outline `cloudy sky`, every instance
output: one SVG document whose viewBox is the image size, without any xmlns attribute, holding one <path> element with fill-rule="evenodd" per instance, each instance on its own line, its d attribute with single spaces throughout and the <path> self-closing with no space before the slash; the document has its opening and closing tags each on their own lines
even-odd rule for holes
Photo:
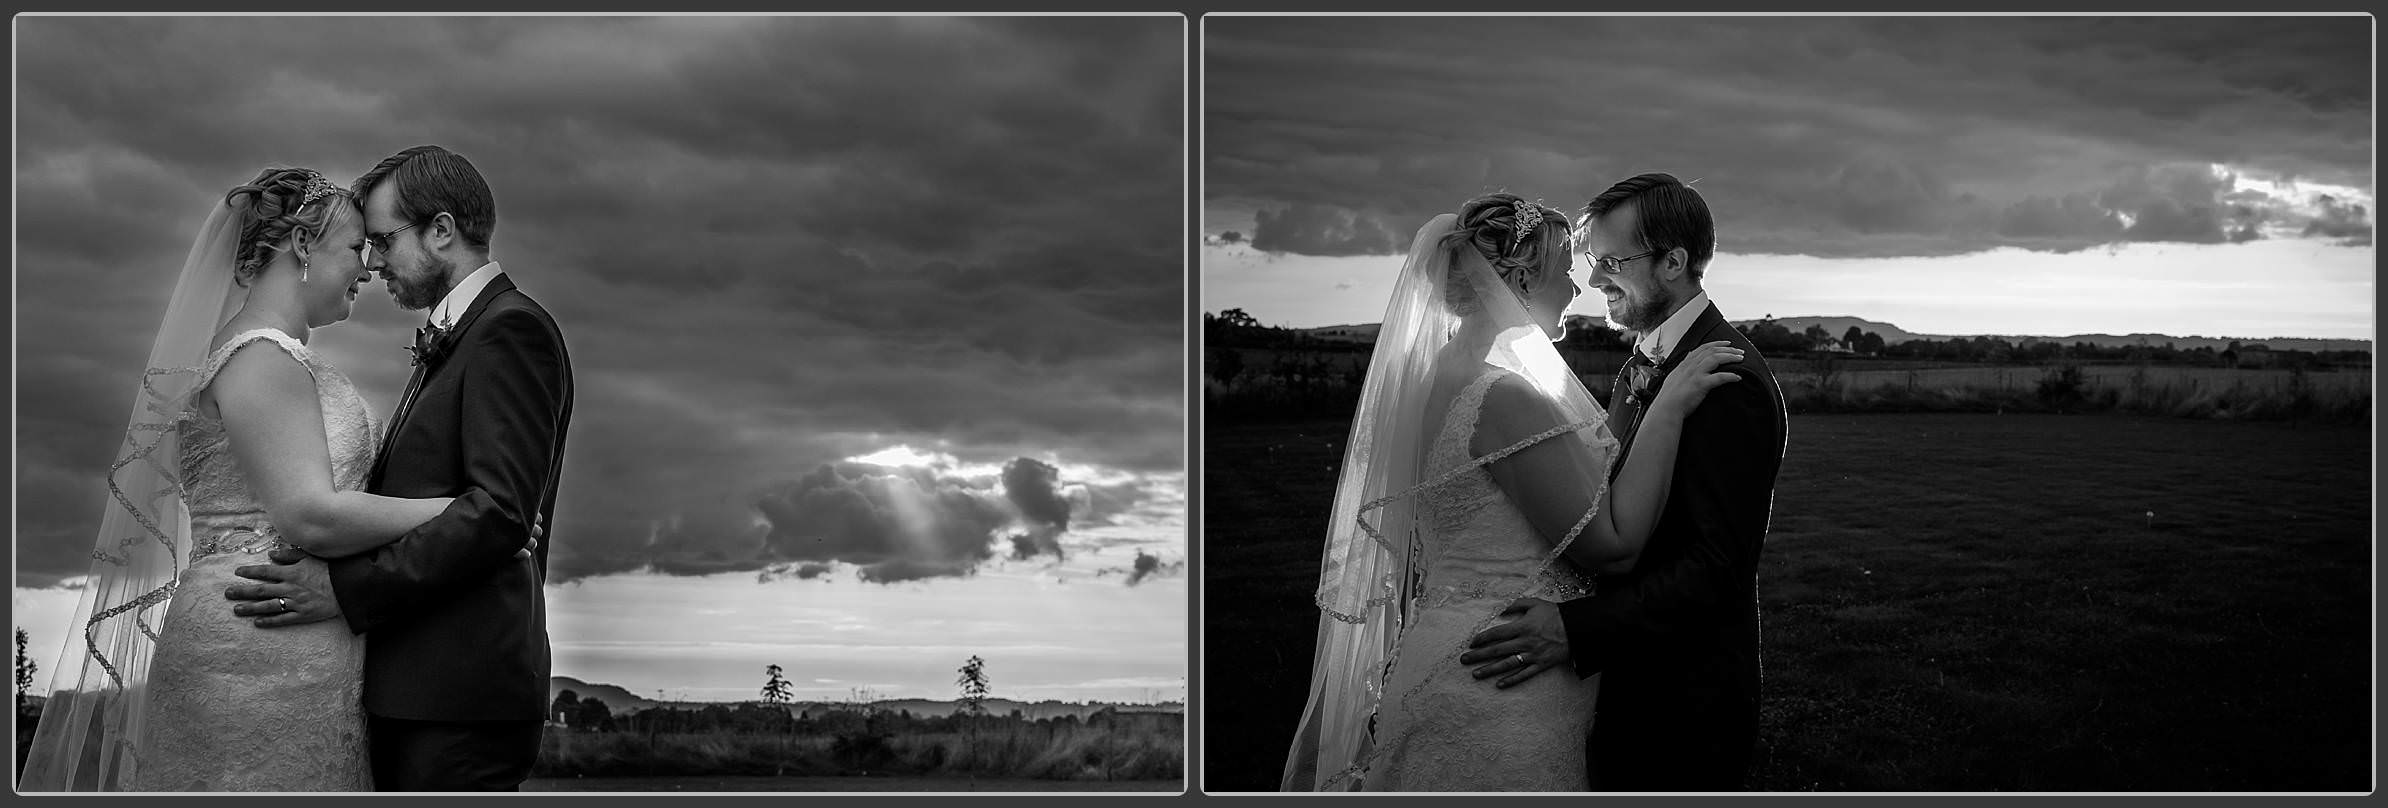
<svg viewBox="0 0 2388 808">
<path fill-rule="evenodd" d="M 1706 285 L 1728 317 L 1854 314 L 1922 333 L 2074 334 L 2087 332 L 2369 338 L 2373 322 L 2372 20 L 2346 16 L 2290 18 L 1585 17 L 1480 19 L 1424 17 L 1370 19 L 1206 18 L 1203 311 L 1242 308 L 1267 323 L 1307 326 L 1378 320 L 1408 239 L 1424 221 L 1483 191 L 1510 190 L 1573 211 L 1613 181 L 1657 169 L 1694 181 L 1719 220 L 1719 252 Z M 1598 315 L 1595 296 L 1573 309 Z"/>
<path fill-rule="evenodd" d="M 952 695 L 953 669 L 972 653 L 986 658 L 999 696 L 1067 699 L 1182 698 L 1187 619 L 1183 377 L 1183 19 L 1157 18 L 16 18 L 16 623 L 56 648 L 105 496 L 100 479 L 175 271 L 209 205 L 271 163 L 318 168 L 344 182 L 406 146 L 437 142 L 469 157 L 490 181 L 500 208 L 493 257 L 561 322 L 575 361 L 579 392 L 551 549 L 550 617 L 559 674 L 693 699 L 754 698 L 767 664 L 783 664 L 803 697 Z M 352 320 L 313 338 L 386 416 L 409 371 L 401 346 L 419 321 L 369 286 Z"/>
</svg>

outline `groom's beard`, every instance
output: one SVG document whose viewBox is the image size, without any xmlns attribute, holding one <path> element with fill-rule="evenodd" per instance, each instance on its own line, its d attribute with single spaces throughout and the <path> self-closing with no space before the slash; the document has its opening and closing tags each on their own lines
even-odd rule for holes
<svg viewBox="0 0 2388 808">
<path fill-rule="evenodd" d="M 1672 291 L 1662 286 L 1654 286 L 1649 296 L 1638 301 L 1628 299 L 1623 310 L 1615 314 L 1615 322 L 1629 330 L 1646 334 L 1663 323 L 1664 319 L 1675 306 L 1676 299 Z"/>
<path fill-rule="evenodd" d="M 425 265 L 429 272 L 415 281 L 400 274 L 392 273 L 393 295 L 396 303 L 404 310 L 424 310 L 436 305 L 449 287 L 456 268 L 454 262 L 437 256 L 426 256 Z"/>
</svg>

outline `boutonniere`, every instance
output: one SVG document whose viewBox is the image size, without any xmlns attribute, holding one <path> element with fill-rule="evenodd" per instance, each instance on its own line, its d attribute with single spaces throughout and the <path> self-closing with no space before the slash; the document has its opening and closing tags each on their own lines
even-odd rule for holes
<svg viewBox="0 0 2388 808">
<path fill-rule="evenodd" d="M 426 326 L 415 329 L 415 340 L 413 344 L 406 347 L 411 357 L 411 364 L 420 365 L 435 363 L 443 359 L 452 347 L 453 329 L 440 328 L 435 326 Z"/>
<path fill-rule="evenodd" d="M 1632 363 L 1628 369 L 1629 391 L 1639 404 L 1646 406 L 1653 401 L 1672 365 L 1653 365 L 1645 361 Z"/>
</svg>

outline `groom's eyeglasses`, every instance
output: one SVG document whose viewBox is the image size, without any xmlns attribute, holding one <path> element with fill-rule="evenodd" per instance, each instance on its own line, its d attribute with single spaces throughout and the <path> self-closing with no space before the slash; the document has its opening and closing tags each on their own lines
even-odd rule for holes
<svg viewBox="0 0 2388 808">
<path fill-rule="evenodd" d="M 1613 274 L 1619 271 L 1625 263 L 1658 254 L 1657 250 L 1650 250 L 1635 255 L 1623 257 L 1606 257 L 1596 256 L 1587 251 L 1584 256 L 1592 264 L 1604 272 Z"/>
<path fill-rule="evenodd" d="M 399 233 L 417 226 L 422 222 L 415 222 L 385 233 L 369 233 L 365 235 L 365 245 L 368 252 L 361 257 L 369 262 L 371 252 L 387 253 L 391 250 L 392 238 Z"/>
</svg>

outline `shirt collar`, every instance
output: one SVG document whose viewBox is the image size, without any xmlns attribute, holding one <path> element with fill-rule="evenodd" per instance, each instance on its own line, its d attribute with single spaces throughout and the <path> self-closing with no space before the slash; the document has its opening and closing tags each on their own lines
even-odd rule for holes
<svg viewBox="0 0 2388 808">
<path fill-rule="evenodd" d="M 1656 328 L 1642 335 L 1637 342 L 1636 348 L 1656 364 L 1663 364 L 1710 303 L 1705 291 L 1697 293 L 1665 321 Z"/>
<path fill-rule="evenodd" d="M 498 263 L 493 261 L 485 264 L 468 275 L 445 295 L 431 311 L 429 318 L 430 323 L 440 328 L 451 328 L 486 286 L 503 272 Z"/>
</svg>

